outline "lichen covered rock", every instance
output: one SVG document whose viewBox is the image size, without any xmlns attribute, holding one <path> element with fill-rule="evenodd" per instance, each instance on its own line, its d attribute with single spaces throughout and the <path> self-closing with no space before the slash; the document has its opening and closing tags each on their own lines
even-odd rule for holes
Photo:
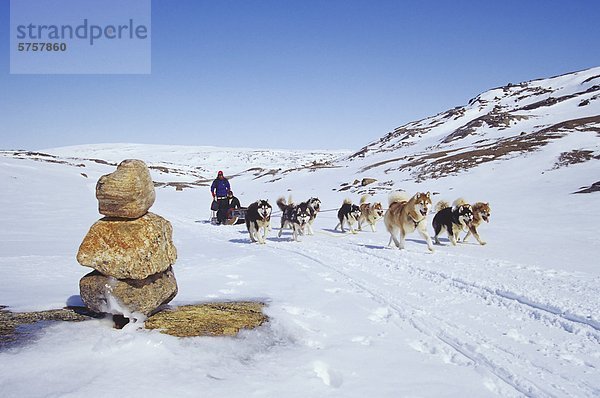
<svg viewBox="0 0 600 398">
<path fill-rule="evenodd" d="M 93 224 L 80 246 L 77 256 L 77 260 L 81 265 L 90 267 L 95 269 L 104 275 L 122 279 L 144 279 L 153 274 L 164 271 L 176 262 L 177 253 L 172 241 L 172 227 L 169 221 L 153 213 L 147 213 L 146 215 L 134 220 L 115 219 L 106 217 Z"/>
<path fill-rule="evenodd" d="M 150 276 L 144 279 L 118 279 L 103 275 L 96 270 L 84 276 L 79 282 L 81 299 L 92 312 L 120 314 L 127 316 L 131 313 L 140 313 L 146 316 L 156 311 L 160 306 L 168 303 L 174 298 L 178 291 L 177 284 L 173 271 L 170 267 L 168 270 Z M 111 296 L 115 301 L 111 302 Z"/>
<path fill-rule="evenodd" d="M 193 305 L 187 305 L 161 311 L 148 318 L 145 322 L 146 329 L 159 329 L 164 333 L 179 337 L 206 336 L 234 336 L 242 329 L 253 329 L 261 325 L 269 319 L 262 311 L 264 304 L 260 302 L 250 302 L 243 302 L 208 303 Z"/>
</svg>

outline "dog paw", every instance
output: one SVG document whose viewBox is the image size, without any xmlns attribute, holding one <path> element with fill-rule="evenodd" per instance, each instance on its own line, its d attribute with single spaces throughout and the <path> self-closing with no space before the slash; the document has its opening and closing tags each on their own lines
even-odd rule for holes
<svg viewBox="0 0 600 398">
<path fill-rule="evenodd" d="M 481 245 L 485 245 L 488 243 L 484 241 L 481 241 L 480 243 Z"/>
</svg>

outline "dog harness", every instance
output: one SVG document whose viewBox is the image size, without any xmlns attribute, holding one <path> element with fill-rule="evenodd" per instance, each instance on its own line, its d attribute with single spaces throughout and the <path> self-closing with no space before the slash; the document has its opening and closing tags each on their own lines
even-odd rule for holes
<svg viewBox="0 0 600 398">
<path fill-rule="evenodd" d="M 415 225 L 415 229 L 417 229 L 419 224 L 421 224 L 419 223 L 426 219 L 426 217 L 421 218 L 419 221 L 415 220 L 412 216 L 412 215 L 409 214 L 410 219 L 412 220 Z"/>
</svg>

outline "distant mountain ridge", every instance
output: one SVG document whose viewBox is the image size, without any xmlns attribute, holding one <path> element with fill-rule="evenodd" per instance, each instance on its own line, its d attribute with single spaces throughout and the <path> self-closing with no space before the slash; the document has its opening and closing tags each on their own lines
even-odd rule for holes
<svg viewBox="0 0 600 398">
<path fill-rule="evenodd" d="M 541 160 L 536 161 L 537 173 L 600 160 L 600 66 L 587 70 L 495 88 L 478 95 L 465 105 L 401 126 L 356 151 L 340 150 L 290 150 L 135 144 L 93 144 L 49 149 L 38 152 L 22 151 L 0 151 L 0 156 L 54 163 L 63 163 L 80 169 L 97 164 L 113 166 L 126 158 L 142 159 L 148 163 L 157 186 L 174 186 L 181 189 L 208 186 L 218 170 L 225 170 L 226 175 L 251 182 L 271 183 L 279 181 L 285 186 L 289 176 L 303 173 L 311 177 L 316 174 L 330 181 L 332 190 L 359 193 L 387 192 L 406 182 L 419 183 L 461 173 L 492 162 L 498 162 L 519 169 L 530 166 L 527 156 L 541 154 Z M 586 192 L 600 190 L 600 181 L 587 170 L 580 183 L 587 185 L 576 188 Z M 520 161 L 506 162 L 517 157 Z M 312 184 L 308 178 L 306 186 Z"/>
<path fill-rule="evenodd" d="M 298 150 L 235 148 L 204 146 L 194 146 L 111 143 L 109 144 L 92 144 L 46 149 L 38 151 L 18 150 L 0 150 L 0 157 L 8 157 L 24 160 L 65 165 L 80 170 L 83 176 L 87 166 L 99 166 L 114 167 L 125 159 L 140 159 L 145 161 L 152 173 L 156 186 L 171 186 L 179 189 L 209 186 L 219 170 L 223 170 L 228 178 L 239 177 L 254 180 L 266 178 L 270 181 L 276 181 L 291 173 L 301 170 L 315 171 L 319 169 L 332 167 L 331 162 L 338 158 L 347 156 L 352 151 L 344 150 Z"/>
</svg>

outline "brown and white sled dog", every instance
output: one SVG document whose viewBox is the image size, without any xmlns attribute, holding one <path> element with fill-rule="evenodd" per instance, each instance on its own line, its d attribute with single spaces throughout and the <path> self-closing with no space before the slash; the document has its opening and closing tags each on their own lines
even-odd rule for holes
<svg viewBox="0 0 600 398">
<path fill-rule="evenodd" d="M 261 244 L 266 243 L 265 239 L 270 228 L 270 223 L 272 208 L 267 200 L 258 200 L 248 206 L 245 218 L 247 228 L 252 242 L 257 242 Z M 262 234 L 260 233 L 262 228 Z"/>
<path fill-rule="evenodd" d="M 281 197 L 276 202 L 282 212 L 281 221 L 281 227 L 278 234 L 280 238 L 284 228 L 291 227 L 294 241 L 299 241 L 298 235 L 304 234 L 304 231 L 309 222 L 311 215 L 309 206 L 307 202 L 303 202 L 298 205 L 294 205 L 290 197 L 287 203 L 286 202 L 285 198 Z"/>
<path fill-rule="evenodd" d="M 341 207 L 338 211 L 337 215 L 339 221 L 334 230 L 337 230 L 339 226 L 341 228 L 341 232 L 345 232 L 344 228 L 344 224 L 348 224 L 349 229 L 353 234 L 357 233 L 353 226 L 357 223 L 360 216 L 360 210 L 359 206 L 352 204 L 351 199 L 345 199 Z"/>
<path fill-rule="evenodd" d="M 472 234 L 476 239 L 480 245 L 484 245 L 488 242 L 483 241 L 479 235 L 477 229 L 482 223 L 484 221 L 488 223 L 491 216 L 491 208 L 489 203 L 477 202 L 471 206 L 473 213 L 473 219 L 469 226 L 469 229 L 462 241 L 466 242 L 467 238 Z M 464 199 L 460 198 L 455 201 L 454 205 L 465 203 Z"/>
<path fill-rule="evenodd" d="M 434 240 L 436 244 L 441 244 L 438 238 L 439 234 L 445 229 L 452 245 L 456 246 L 461 231 L 468 230 L 473 218 L 473 213 L 470 205 L 466 203 L 459 203 L 452 206 L 447 202 L 442 200 L 435 205 L 436 213 L 433 219 L 432 224 L 434 231 Z"/>
<path fill-rule="evenodd" d="M 372 204 L 367 202 L 370 196 L 371 195 L 366 194 L 361 197 L 359 206 L 361 213 L 358 222 L 358 230 L 362 232 L 362 225 L 365 221 L 370 225 L 373 232 L 375 232 L 375 226 L 378 221 L 383 218 L 384 214 L 383 206 L 380 202 L 376 202 Z"/>
<path fill-rule="evenodd" d="M 389 197 L 389 207 L 384 216 L 384 221 L 387 231 L 391 234 L 389 245 L 393 241 L 399 249 L 404 249 L 406 235 L 417 230 L 421 236 L 425 239 L 429 250 L 433 252 L 434 248 L 430 237 L 427 231 L 427 225 L 426 218 L 432 204 L 430 192 L 424 193 L 418 192 L 411 197 L 405 192 L 392 192 Z"/>
</svg>

